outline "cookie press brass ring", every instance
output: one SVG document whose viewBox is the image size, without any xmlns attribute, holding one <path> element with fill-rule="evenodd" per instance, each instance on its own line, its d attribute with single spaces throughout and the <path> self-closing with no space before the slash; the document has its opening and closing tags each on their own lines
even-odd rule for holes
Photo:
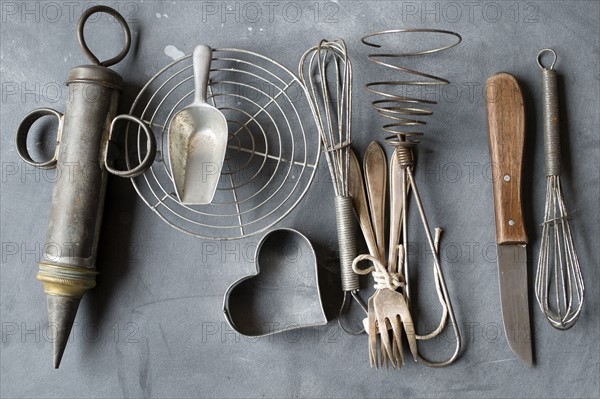
<svg viewBox="0 0 600 399">
<path fill-rule="evenodd" d="M 94 6 L 85 11 L 80 18 L 77 27 L 77 37 L 82 51 L 85 55 L 93 64 L 108 67 L 121 61 L 127 54 L 131 46 L 131 35 L 129 27 L 124 18 L 115 10 L 106 6 Z M 116 56 L 105 61 L 100 62 L 87 45 L 84 36 L 84 26 L 90 16 L 97 13 L 105 13 L 111 15 L 121 26 L 125 35 L 125 43 L 120 53 Z"/>
</svg>

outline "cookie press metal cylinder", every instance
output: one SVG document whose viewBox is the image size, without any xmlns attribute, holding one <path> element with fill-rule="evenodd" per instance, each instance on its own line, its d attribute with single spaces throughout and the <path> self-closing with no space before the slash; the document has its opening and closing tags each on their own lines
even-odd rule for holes
<svg viewBox="0 0 600 399">
<path fill-rule="evenodd" d="M 60 174 L 55 183 L 52 196 L 52 205 L 44 248 L 37 278 L 43 285 L 47 298 L 48 316 L 52 342 L 54 367 L 58 368 L 75 318 L 80 301 L 85 292 L 96 285 L 96 254 L 98 246 L 108 172 L 125 177 L 134 177 L 146 170 L 153 161 L 156 150 L 154 136 L 142 121 L 128 115 L 121 115 L 115 118 L 120 93 L 123 83 L 121 76 L 107 67 L 122 60 L 128 52 L 131 42 L 130 31 L 123 17 L 111 8 L 99 6 L 88 9 L 81 17 L 78 24 L 78 39 L 83 52 L 94 64 L 74 67 L 69 71 L 66 83 L 68 87 L 68 98 L 64 114 L 48 108 L 34 110 L 25 117 L 18 128 L 16 142 L 18 153 L 26 163 L 45 169 L 57 167 Z M 117 56 L 101 63 L 86 45 L 83 33 L 85 23 L 91 15 L 99 12 L 108 13 L 118 21 L 125 34 L 125 45 Z M 147 136 L 147 155 L 137 167 L 126 171 L 113 169 L 117 147 L 111 142 L 113 128 L 119 119 L 137 123 Z M 34 161 L 27 150 L 27 136 L 32 125 L 45 115 L 57 118 L 58 126 L 55 152 L 51 160 L 43 162 Z"/>
</svg>

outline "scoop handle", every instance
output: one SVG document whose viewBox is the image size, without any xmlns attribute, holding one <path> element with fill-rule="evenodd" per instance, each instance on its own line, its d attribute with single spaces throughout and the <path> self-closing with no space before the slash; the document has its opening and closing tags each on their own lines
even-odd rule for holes
<svg viewBox="0 0 600 399">
<path fill-rule="evenodd" d="M 194 103 L 206 103 L 208 82 L 212 58 L 212 48 L 205 45 L 199 45 L 195 47 L 193 54 L 193 64 L 195 88 L 195 92 Z"/>
</svg>

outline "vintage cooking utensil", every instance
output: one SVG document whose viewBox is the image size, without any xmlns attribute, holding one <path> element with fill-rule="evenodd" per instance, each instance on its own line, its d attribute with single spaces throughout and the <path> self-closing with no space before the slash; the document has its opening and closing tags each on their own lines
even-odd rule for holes
<svg viewBox="0 0 600 399">
<path fill-rule="evenodd" d="M 406 228 L 406 220 L 404 217 L 404 208 L 403 187 L 402 182 L 405 181 L 405 172 L 400 166 L 398 161 L 399 157 L 398 149 L 395 149 L 390 160 L 389 176 L 390 182 L 390 226 L 388 256 L 388 270 L 392 273 L 397 273 L 399 268 L 404 262 L 398 263 L 400 240 L 400 234 L 403 228 Z M 406 191 L 410 192 L 410 186 L 408 186 Z"/>
<path fill-rule="evenodd" d="M 96 253 L 98 247 L 108 172 L 128 179 L 138 176 L 152 165 L 156 152 L 155 136 L 141 119 L 128 115 L 115 116 L 123 81 L 121 76 L 108 67 L 121 61 L 127 54 L 131 43 L 129 27 L 123 17 L 114 9 L 104 6 L 94 6 L 83 12 L 77 26 L 77 36 L 82 51 L 93 64 L 74 67 L 69 70 L 67 81 L 69 94 L 64 113 L 45 108 L 34 110 L 24 117 L 17 130 L 16 145 L 20 157 L 28 164 L 45 169 L 57 167 L 71 172 L 54 182 L 51 213 L 37 279 L 43 284 L 46 295 L 52 347 L 54 368 L 59 367 L 82 296 L 96 284 Z M 96 13 L 106 13 L 115 18 L 124 31 L 125 41 L 123 48 L 117 56 L 101 63 L 89 49 L 84 38 L 84 27 L 89 17 Z M 50 161 L 34 162 L 27 147 L 27 139 L 32 125 L 45 115 L 57 118 L 58 126 L 55 153 Z M 120 170 L 114 165 L 119 152 L 116 142 L 116 126 L 120 120 L 137 125 L 137 134 L 144 132 L 145 141 L 140 140 L 140 148 L 144 148 L 145 154 L 140 156 L 137 166 L 128 163 L 129 170 Z"/>
<path fill-rule="evenodd" d="M 372 367 L 387 366 L 391 363 L 394 369 L 404 364 L 403 347 L 403 336 L 405 332 L 413 359 L 428 362 L 419 355 L 417 340 L 428 340 L 440 334 L 446 326 L 449 313 L 449 307 L 445 300 L 440 277 L 437 273 L 434 264 L 434 278 L 439 301 L 442 307 L 442 314 L 438 327 L 432 332 L 426 335 L 416 335 L 406 293 L 407 289 L 403 272 L 396 270 L 396 265 L 403 264 L 404 251 L 403 246 L 399 244 L 400 234 L 406 227 L 402 220 L 405 216 L 403 186 L 397 183 L 406 176 L 406 170 L 399 167 L 399 148 L 395 150 L 390 165 L 390 189 L 391 211 L 390 244 L 387 271 L 383 263 L 385 248 L 377 248 L 374 230 L 383 230 L 383 227 L 374 222 L 371 226 L 371 220 L 377 220 L 383 224 L 383 219 L 372 219 L 368 209 L 374 209 L 371 213 L 378 214 L 378 206 L 385 206 L 385 199 L 381 201 L 387 176 L 385 155 L 379 145 L 371 143 L 365 157 L 365 176 L 371 176 L 367 180 L 367 192 L 380 194 L 369 196 L 369 204 L 362 188 L 362 177 L 359 163 L 354 153 L 351 153 L 350 180 L 350 191 L 353 196 L 356 209 L 371 255 L 359 255 L 353 262 L 353 269 L 359 276 L 371 273 L 375 282 L 375 294 L 369 298 L 365 328 L 368 334 L 369 361 Z M 441 229 L 436 229 L 434 241 L 435 253 L 439 255 L 438 251 Z M 372 266 L 366 269 L 359 269 L 358 264 L 364 260 L 372 262 Z M 391 256 L 398 256 L 401 260 L 392 262 Z M 371 202 L 376 205 L 370 207 Z M 397 247 L 396 251 L 390 250 Z"/>
<path fill-rule="evenodd" d="M 363 160 L 368 202 L 378 249 L 378 258 L 383 261 L 385 257 L 385 218 L 386 196 L 387 172 L 387 162 L 385 153 L 383 149 L 377 142 L 373 141 L 368 146 Z"/>
<path fill-rule="evenodd" d="M 391 191 L 400 201 L 392 201 L 402 206 L 398 217 L 398 209 L 391 209 L 392 219 L 396 222 L 402 223 L 402 227 L 390 226 L 392 239 L 400 231 L 402 244 L 399 257 L 402 261 L 402 269 L 395 273 L 390 271 L 394 266 L 392 261 L 385 271 L 375 265 L 383 276 L 388 290 L 393 291 L 399 289 L 405 300 L 406 306 L 410 305 L 410 285 L 407 218 L 406 209 L 410 191 L 412 192 L 426 236 L 429 249 L 433 257 L 435 287 L 442 310 L 439 327 L 427 335 L 414 335 L 417 340 L 428 340 L 440 334 L 448 324 L 448 319 L 456 339 L 453 353 L 445 360 L 434 362 L 424 358 L 416 348 L 413 352 L 419 361 L 431 367 L 441 367 L 449 365 L 458 358 L 461 347 L 460 333 L 442 271 L 437 249 L 440 229 L 435 229 L 435 239 L 432 234 L 413 175 L 414 162 L 412 150 L 420 142 L 416 139 L 424 133 L 412 130 L 417 126 L 426 124 L 420 118 L 432 114 L 431 110 L 424 108 L 425 104 L 434 104 L 436 102 L 415 97 L 408 97 L 398 94 L 398 87 L 407 86 L 416 86 L 445 85 L 450 83 L 445 79 L 412 69 L 402 67 L 392 60 L 436 53 L 455 47 L 462 41 L 461 35 L 449 31 L 433 29 L 399 29 L 372 33 L 362 38 L 362 43 L 380 50 L 382 46 L 374 41 L 382 36 L 401 35 L 413 33 L 453 37 L 453 42 L 439 47 L 415 51 L 401 51 L 394 53 L 388 51 L 371 54 L 367 57 L 376 64 L 413 76 L 412 80 L 408 78 L 395 81 L 380 81 L 367 83 L 367 90 L 384 98 L 372 102 L 373 107 L 385 118 L 391 119 L 391 123 L 384 125 L 383 130 L 391 135 L 385 141 L 396 148 L 394 154 L 396 160 L 391 162 L 394 175 L 390 178 L 397 181 L 390 183 Z M 400 366 L 402 358 L 391 349 L 385 332 L 381 336 L 384 348 L 393 365 Z M 409 330 L 408 319 L 402 319 L 407 334 Z M 391 241 L 390 253 L 394 252 L 395 242 Z M 395 301 L 400 304 L 396 311 L 403 310 L 401 301 Z M 424 105 L 420 109 L 415 104 Z M 352 266 L 356 269 L 356 263 Z M 400 187 L 395 186 L 398 182 Z"/>
<path fill-rule="evenodd" d="M 177 113 L 170 122 L 169 131 L 169 161 L 177 195 L 181 203 L 185 205 L 198 205 L 211 203 L 215 194 L 222 170 L 228 139 L 228 130 L 227 121 L 223 113 L 213 106 L 207 103 L 207 89 L 212 57 L 212 49 L 205 45 L 199 45 L 193 51 L 193 62 L 195 89 L 194 100 L 191 104 Z"/>
<path fill-rule="evenodd" d="M 492 176 L 492 184 L 494 201 L 501 304 L 505 333 L 509 344 L 514 353 L 526 364 L 531 367 L 533 363 L 528 300 L 526 244 L 527 240 L 523 217 L 521 183 L 525 133 L 525 114 L 522 93 L 516 78 L 508 73 L 498 73 L 489 77 L 486 83 L 486 106 Z"/>
<path fill-rule="evenodd" d="M 390 160 L 389 176 L 390 182 L 390 226 L 387 269 L 389 274 L 393 276 L 397 276 L 399 282 L 404 282 L 403 270 L 397 267 L 403 264 L 403 248 L 399 243 L 401 230 L 407 228 L 405 220 L 403 186 L 401 182 L 405 180 L 405 173 L 398 163 L 399 156 L 398 149 L 395 149 Z M 410 350 L 415 362 L 417 359 L 418 351 L 413 321 L 404 296 L 402 299 L 398 298 L 398 309 L 401 313 L 401 318 L 404 326 L 406 326 L 406 335 Z M 392 344 L 399 349 L 391 353 L 395 356 L 389 359 L 398 366 L 405 363 L 402 351 L 402 343 L 396 336 Z M 404 285 L 404 293 L 408 287 Z"/>
<path fill-rule="evenodd" d="M 381 251 L 374 232 L 375 228 L 372 222 L 370 208 L 365 189 L 360 163 L 354 151 L 350 151 L 349 188 L 349 192 L 353 200 L 353 206 L 359 220 L 359 224 L 368 248 L 371 258 L 375 260 L 380 259 Z M 374 306 L 374 295 L 369 298 L 367 308 L 367 319 L 363 321 L 365 330 L 368 335 L 369 359 L 372 367 L 378 367 L 378 350 L 377 345 L 378 333 L 377 318 Z M 364 271 L 359 269 L 355 269 L 356 274 L 366 274 L 374 270 L 370 268 Z M 365 255 L 360 255 L 354 261 L 352 266 L 363 260 L 367 260 Z M 381 356 L 387 356 L 386 352 L 382 350 Z M 379 181 L 379 179 L 375 179 L 371 181 Z"/>
<path fill-rule="evenodd" d="M 375 269 L 372 274 L 376 276 L 375 293 L 369 300 L 370 312 L 368 316 L 369 333 L 369 352 L 371 366 L 387 365 L 390 361 L 393 367 L 399 367 L 404 363 L 402 338 L 405 327 L 408 342 L 415 361 L 417 360 L 417 349 L 415 336 L 414 325 L 405 296 L 396 290 L 404 288 L 404 280 L 397 270 L 391 270 L 395 263 L 388 262 L 387 275 L 383 263 L 385 258 L 384 213 L 386 201 L 387 163 L 386 157 L 382 147 L 376 142 L 371 142 L 366 151 L 364 161 L 364 167 L 369 203 L 373 220 L 374 230 L 380 232 L 378 236 L 378 247 L 379 251 L 377 261 L 373 262 Z M 402 204 L 402 199 L 394 197 L 390 206 L 393 211 L 398 211 L 397 207 Z M 377 336 L 380 340 L 381 348 L 377 351 Z M 393 165 L 397 164 L 397 160 L 392 160 Z M 390 189 L 395 188 L 391 182 Z M 397 180 L 395 175 L 392 181 Z M 392 252 L 389 247 L 391 257 Z"/>
<path fill-rule="evenodd" d="M 538 54 L 537 61 L 542 73 L 542 89 L 543 105 L 545 164 L 547 180 L 546 200 L 542 238 L 535 282 L 536 298 L 540 308 L 552 326 L 561 330 L 569 329 L 575 324 L 579 317 L 583 305 L 585 287 L 571 231 L 568 212 L 564 202 L 560 176 L 560 143 L 557 75 L 554 67 L 557 57 L 553 49 L 543 49 Z M 555 58 L 548 69 L 542 65 L 541 58 L 547 52 L 552 53 Z"/>
<path fill-rule="evenodd" d="M 261 239 L 257 247 L 255 258 L 257 274 L 245 277 L 231 285 L 226 292 L 224 300 L 224 313 L 229 325 L 243 336 L 263 336 L 298 328 L 322 325 L 327 323 L 319 292 L 317 261 L 315 253 L 309 240 L 299 232 L 291 229 L 277 229 L 269 232 Z"/>
<path fill-rule="evenodd" d="M 352 262 L 356 255 L 355 230 L 352 198 L 349 194 L 349 180 L 352 102 L 352 68 L 345 42 L 340 39 L 333 41 L 323 40 L 316 46 L 310 48 L 303 55 L 299 63 L 299 78 L 308 90 L 311 109 L 318 128 L 334 188 L 336 220 L 340 258 L 341 281 L 344 298 L 340 311 L 341 316 L 347 303 L 348 293 L 366 312 L 366 308 L 358 296 L 359 286 L 359 279 L 352 269 Z M 351 333 L 341 322 L 341 317 L 339 323 L 346 332 Z"/>
<path fill-rule="evenodd" d="M 349 181 L 349 193 L 353 200 L 353 206 L 358 218 L 360 227 L 366 242 L 369 252 L 372 256 L 377 257 L 379 253 L 378 247 L 370 215 L 363 179 L 360 163 L 355 153 L 351 149 L 350 154 Z"/>
<path fill-rule="evenodd" d="M 358 274 L 362 275 L 371 273 L 375 282 L 375 294 L 368 300 L 368 315 L 364 326 L 368 334 L 370 363 L 372 367 L 387 366 L 391 363 L 394 368 L 402 366 L 404 362 L 402 337 L 405 331 L 411 353 L 415 361 L 421 358 L 418 351 L 417 340 L 428 340 L 440 334 L 446 326 L 449 310 L 443 295 L 440 279 L 434 267 L 435 283 L 439 301 L 442 307 L 442 314 L 439 325 L 434 331 L 426 335 L 417 335 L 414 328 L 414 324 L 407 299 L 405 279 L 402 270 L 397 271 L 394 265 L 403 264 L 404 251 L 402 245 L 398 245 L 400 231 L 405 227 L 402 218 L 404 214 L 403 205 L 403 194 L 394 183 L 407 173 L 399 166 L 397 158 L 399 149 L 395 149 L 390 165 L 391 170 L 390 199 L 392 203 L 391 220 L 398 227 L 390 229 L 390 248 L 399 247 L 393 256 L 399 256 L 400 260 L 396 262 L 391 262 L 392 251 L 389 251 L 387 271 L 379 254 L 385 251 L 375 251 L 377 255 L 360 255 L 353 261 L 353 270 Z M 436 229 L 434 243 L 436 254 L 438 254 L 439 242 L 442 229 Z M 371 261 L 373 265 L 366 269 L 358 269 L 358 263 L 365 260 Z M 361 174 L 357 161 L 351 163 L 351 173 Z M 376 166 L 377 170 L 386 175 L 384 167 Z M 374 165 L 373 158 L 365 165 Z M 379 198 L 375 198 L 376 203 L 380 202 Z M 378 152 L 372 150 L 371 155 Z M 372 188 L 371 192 L 379 191 Z M 371 178 L 371 182 L 378 181 Z M 366 204 L 360 207 L 367 208 Z"/>
</svg>

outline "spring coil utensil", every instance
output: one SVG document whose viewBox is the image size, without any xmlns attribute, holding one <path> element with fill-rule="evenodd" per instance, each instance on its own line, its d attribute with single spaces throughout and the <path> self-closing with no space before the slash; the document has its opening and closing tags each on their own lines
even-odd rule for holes
<svg viewBox="0 0 600 399">
<path fill-rule="evenodd" d="M 456 340 L 454 353 L 446 360 L 434 362 L 424 358 L 417 349 L 417 360 L 431 367 L 443 367 L 452 363 L 459 355 L 461 348 L 461 337 L 440 264 L 439 256 L 413 175 L 414 161 L 412 152 L 423 133 L 408 128 L 421 126 L 427 124 L 418 117 L 431 116 L 433 111 L 423 106 L 436 104 L 436 101 L 401 95 L 391 90 L 409 86 L 433 86 L 450 84 L 448 80 L 426 73 L 394 64 L 394 61 L 402 58 L 437 53 L 457 46 L 462 40 L 461 35 L 450 31 L 434 29 L 399 29 L 371 33 L 361 39 L 362 43 L 381 50 L 381 45 L 373 42 L 372 38 L 390 35 L 401 35 L 405 33 L 429 33 L 453 36 L 456 40 L 447 45 L 418 51 L 388 53 L 384 52 L 371 54 L 367 58 L 376 64 L 404 73 L 415 76 L 415 80 L 380 81 L 368 83 L 365 89 L 384 98 L 371 102 L 379 114 L 393 122 L 382 126 L 382 130 L 389 134 L 384 141 L 395 148 L 394 154 L 401 169 L 400 180 L 403 203 L 407 204 L 409 190 L 412 190 L 420 218 L 425 231 L 430 251 L 434 259 L 435 285 L 443 312 L 439 326 L 432 333 L 415 336 L 419 340 L 428 340 L 440 334 L 445 328 L 448 315 Z M 408 302 L 410 299 L 408 237 L 406 206 L 403 206 L 401 220 L 402 228 L 402 269 L 399 265 L 399 274 L 404 278 L 405 284 L 403 292 Z"/>
<path fill-rule="evenodd" d="M 552 326 L 560 330 L 566 330 L 572 327 L 578 319 L 583 305 L 584 295 L 584 283 L 574 245 L 560 180 L 560 143 L 557 74 L 554 68 L 557 58 L 555 51 L 551 49 L 543 49 L 538 53 L 537 62 L 541 70 L 542 78 L 543 113 L 545 165 L 547 180 L 547 186 L 542 238 L 536 276 L 535 288 L 536 298 L 540 308 Z M 541 59 L 545 52 L 553 53 L 554 59 L 549 68 L 543 66 Z"/>
<path fill-rule="evenodd" d="M 366 312 L 365 306 L 357 295 L 359 288 L 359 279 L 352 269 L 352 263 L 357 254 L 355 238 L 355 227 L 352 198 L 349 194 L 349 177 L 350 159 L 352 100 L 352 67 L 344 40 L 339 39 L 334 41 L 321 40 L 319 44 L 308 49 L 300 59 L 298 76 L 309 92 L 310 107 L 317 125 L 334 189 L 336 221 L 340 259 L 341 282 L 345 297 L 340 310 L 340 316 L 342 316 L 349 293 Z M 362 332 L 352 332 L 343 325 L 340 317 L 337 321 L 346 332 L 353 334 Z"/>
</svg>

